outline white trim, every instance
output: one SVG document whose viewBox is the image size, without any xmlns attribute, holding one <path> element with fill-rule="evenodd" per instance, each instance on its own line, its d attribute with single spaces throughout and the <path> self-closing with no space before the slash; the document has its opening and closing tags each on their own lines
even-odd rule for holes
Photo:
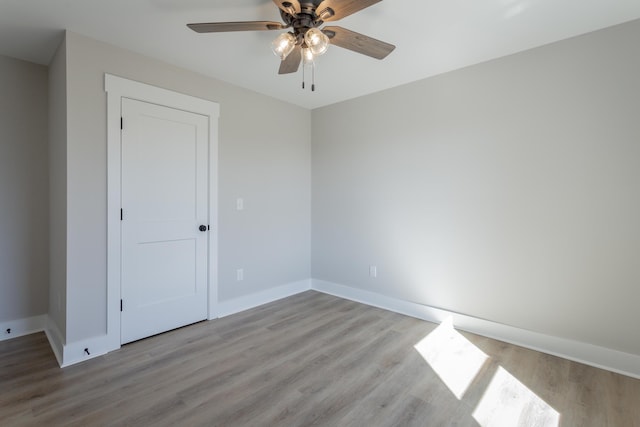
<svg viewBox="0 0 640 427">
<path fill-rule="evenodd" d="M 65 367 L 103 355 L 113 350 L 111 339 L 107 334 L 63 345 L 61 335 L 55 323 L 49 320 L 46 331 L 48 339 L 60 366 Z M 303 292 L 311 289 L 311 279 L 294 282 L 249 295 L 218 303 L 216 307 L 219 317 L 227 316 Z M 89 356 L 85 352 L 85 348 L 89 350 Z"/>
<path fill-rule="evenodd" d="M 218 228 L 218 115 L 220 114 L 216 103 L 216 117 L 210 116 L 209 123 L 209 208 L 209 220 L 210 230 L 208 234 L 209 259 L 208 272 L 209 273 L 208 280 L 209 285 L 208 290 L 208 319 L 211 320 L 218 317 L 218 244 L 219 229 Z"/>
<path fill-rule="evenodd" d="M 311 280 L 308 279 L 300 281 L 294 282 L 249 295 L 225 301 L 221 301 L 218 306 L 218 313 L 219 317 L 223 317 L 244 311 L 253 308 L 306 291 L 311 290 Z"/>
<path fill-rule="evenodd" d="M 62 367 L 63 365 L 64 339 L 63 341 L 62 335 L 56 323 L 48 315 L 45 333 L 59 365 Z"/>
<path fill-rule="evenodd" d="M 107 332 L 105 336 L 97 337 L 66 345 L 63 354 L 63 366 L 81 361 L 120 348 L 121 341 L 120 328 L 120 240 L 121 158 L 120 137 L 121 101 L 123 97 L 175 108 L 209 117 L 209 182 L 210 186 L 209 201 L 209 222 L 211 229 L 209 233 L 208 298 L 208 309 L 207 318 L 212 319 L 217 317 L 217 303 L 218 287 L 217 278 L 218 216 L 217 212 L 218 130 L 219 107 L 217 103 L 112 75 L 105 73 L 105 90 L 107 94 L 107 234 Z M 86 347 L 90 348 L 91 356 L 87 356 L 83 352 Z"/>
<path fill-rule="evenodd" d="M 462 314 L 402 300 L 363 290 L 326 281 L 312 279 L 311 288 L 314 290 L 432 322 L 439 323 L 448 318 L 452 318 L 453 324 L 456 328 L 527 348 L 636 378 L 640 378 L 640 356 L 610 349 L 603 347 L 559 337 L 551 336 Z"/>
<path fill-rule="evenodd" d="M 103 355 L 114 350 L 111 346 L 111 338 L 107 335 L 103 335 L 101 336 L 93 337 L 64 345 L 63 348 L 62 362 L 60 365 L 62 368 L 81 362 Z M 84 353 L 86 348 L 89 352 L 89 354 Z"/>
<path fill-rule="evenodd" d="M 30 334 L 43 331 L 46 324 L 47 314 L 25 318 L 0 322 L 0 341 L 11 339 Z M 11 329 L 11 333 L 7 333 L 7 329 Z"/>
</svg>

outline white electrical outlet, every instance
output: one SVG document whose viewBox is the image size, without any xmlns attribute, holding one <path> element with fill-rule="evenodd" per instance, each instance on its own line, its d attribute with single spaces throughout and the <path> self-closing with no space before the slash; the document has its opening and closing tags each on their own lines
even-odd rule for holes
<svg viewBox="0 0 640 427">
<path fill-rule="evenodd" d="M 373 265 L 370 265 L 369 269 L 369 273 L 370 277 L 375 278 L 377 277 L 377 266 Z"/>
<path fill-rule="evenodd" d="M 237 269 L 236 274 L 237 281 L 243 281 L 244 275 L 243 269 Z"/>
<path fill-rule="evenodd" d="M 243 198 L 237 198 L 236 203 L 236 208 L 238 211 L 242 211 L 244 208 L 244 203 Z"/>
</svg>

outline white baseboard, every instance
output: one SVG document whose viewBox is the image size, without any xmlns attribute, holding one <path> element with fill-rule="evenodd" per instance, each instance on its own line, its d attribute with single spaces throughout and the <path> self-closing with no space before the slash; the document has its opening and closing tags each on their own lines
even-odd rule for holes
<svg viewBox="0 0 640 427">
<path fill-rule="evenodd" d="M 218 317 L 223 317 L 243 311 L 268 303 L 297 294 L 311 289 L 311 280 L 307 279 L 300 281 L 294 282 L 273 288 L 264 291 L 233 299 L 226 301 L 219 302 L 217 309 Z"/>
<path fill-rule="evenodd" d="M 355 288 L 321 280 L 312 279 L 311 288 L 317 291 L 429 321 L 439 323 L 446 319 L 451 318 L 456 328 L 527 348 L 636 378 L 640 378 L 640 356 L 622 352 L 586 343 L 548 335 L 440 309 L 416 303 L 410 302 Z"/>
<path fill-rule="evenodd" d="M 257 293 L 225 301 L 219 302 L 217 309 L 218 317 L 223 317 L 240 312 L 312 289 L 321 292 L 425 320 L 439 323 L 450 317 L 456 328 L 596 367 L 640 379 L 640 356 L 586 343 L 548 335 L 440 309 L 322 280 L 309 279 L 291 283 Z M 57 327 L 46 315 L 16 321 L 0 323 L 0 332 L 12 329 L 11 338 L 44 330 L 61 368 L 105 354 L 115 349 L 106 335 L 94 337 L 76 342 L 65 344 Z M 90 354 L 86 354 L 85 349 L 88 349 Z"/>
<path fill-rule="evenodd" d="M 45 329 L 45 333 L 48 339 L 50 345 L 59 365 L 62 366 L 63 364 L 64 339 L 56 323 L 49 317 L 47 317 L 47 321 Z"/>
<path fill-rule="evenodd" d="M 60 366 L 65 367 L 97 357 L 118 349 L 119 345 L 115 345 L 107 334 L 69 343 L 64 343 L 61 334 L 54 322 L 49 321 L 45 331 Z M 311 289 L 311 281 L 308 279 L 291 283 L 257 293 L 227 301 L 220 302 L 216 309 L 219 318 L 239 312 L 306 291 Z"/>
<path fill-rule="evenodd" d="M 88 339 L 66 344 L 56 323 L 49 318 L 46 324 L 45 332 L 58 363 L 62 368 L 105 354 L 114 349 L 106 335 L 92 337 Z M 84 351 L 88 348 L 89 354 Z"/>
<path fill-rule="evenodd" d="M 46 324 L 47 314 L 8 321 L 0 322 L 0 341 L 6 340 L 34 333 L 43 331 Z"/>
<path fill-rule="evenodd" d="M 104 335 L 98 336 L 70 343 L 64 345 L 61 367 L 65 367 L 91 359 L 100 356 L 117 349 L 112 348 L 109 338 L 106 334 Z"/>
</svg>

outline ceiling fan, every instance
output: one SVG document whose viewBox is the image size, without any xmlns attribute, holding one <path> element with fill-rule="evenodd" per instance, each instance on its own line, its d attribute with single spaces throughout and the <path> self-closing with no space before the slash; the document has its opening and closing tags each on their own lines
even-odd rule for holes
<svg viewBox="0 0 640 427">
<path fill-rule="evenodd" d="M 242 31 L 282 30 L 292 28 L 290 32 L 282 33 L 272 42 L 272 48 L 275 54 L 281 58 L 278 74 L 294 73 L 298 70 L 301 62 L 313 65 L 315 57 L 323 54 L 331 44 L 378 59 L 383 59 L 395 49 L 394 45 L 360 34 L 338 26 L 327 26 L 320 28 L 325 22 L 336 21 L 375 4 L 383 0 L 272 0 L 278 6 L 283 23 L 270 21 L 196 23 L 186 24 L 191 29 L 199 33 Z"/>
</svg>

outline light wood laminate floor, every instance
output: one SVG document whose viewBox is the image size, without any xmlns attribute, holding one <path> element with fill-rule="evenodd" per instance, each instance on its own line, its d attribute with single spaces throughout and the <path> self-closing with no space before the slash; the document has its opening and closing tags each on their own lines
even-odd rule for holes
<svg viewBox="0 0 640 427">
<path fill-rule="evenodd" d="M 121 350 L 60 370 L 43 333 L 0 342 L 0 426 L 180 425 L 185 426 L 421 426 L 640 426 L 640 381 L 512 345 L 323 294 L 310 291 L 221 319 L 197 324 L 123 346 Z"/>
</svg>

